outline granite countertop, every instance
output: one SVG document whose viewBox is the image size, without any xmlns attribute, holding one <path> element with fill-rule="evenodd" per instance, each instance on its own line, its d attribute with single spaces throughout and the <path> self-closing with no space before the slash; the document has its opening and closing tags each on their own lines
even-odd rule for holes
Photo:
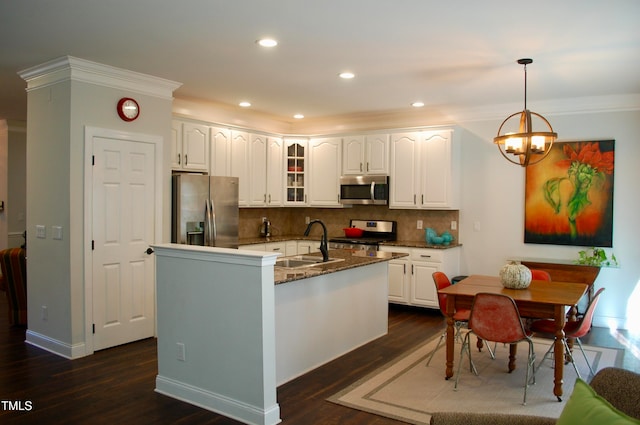
<svg viewBox="0 0 640 425">
<path fill-rule="evenodd" d="M 284 283 L 332 273 L 348 269 L 364 266 L 371 264 L 408 256 L 404 253 L 373 251 L 342 249 L 329 249 L 329 257 L 344 259 L 344 261 L 315 265 L 311 267 L 296 268 L 294 269 L 290 268 L 274 267 L 274 278 L 275 284 L 280 284 Z M 311 253 L 304 256 L 316 256 L 321 257 L 322 253 Z"/>
<path fill-rule="evenodd" d="M 264 243 L 278 242 L 291 241 L 305 240 L 314 241 L 320 241 L 320 236 L 308 236 L 308 237 L 301 235 L 276 235 L 278 236 L 263 237 L 265 236 L 245 237 L 239 239 L 239 245 L 246 245 Z"/>
<path fill-rule="evenodd" d="M 444 249 L 456 248 L 463 245 L 455 242 L 448 245 L 438 244 L 427 244 L 425 240 L 419 241 L 395 240 L 397 241 L 389 241 L 381 243 L 381 245 L 388 246 L 400 246 L 414 248 Z"/>
<path fill-rule="evenodd" d="M 306 237 L 301 235 L 280 235 L 276 236 L 264 237 L 260 236 L 245 238 L 241 238 L 239 241 L 239 245 L 245 245 L 262 243 L 279 242 L 294 240 L 303 240 L 318 241 L 321 239 L 317 236 L 310 236 Z M 381 243 L 381 245 L 388 246 L 400 246 L 414 248 L 447 249 L 454 248 L 462 246 L 462 244 L 456 242 L 446 245 L 427 244 L 424 240 L 419 241 L 398 240 L 394 241 L 389 241 Z M 329 236 L 329 240 L 336 237 L 344 237 L 344 235 L 337 236 Z"/>
</svg>

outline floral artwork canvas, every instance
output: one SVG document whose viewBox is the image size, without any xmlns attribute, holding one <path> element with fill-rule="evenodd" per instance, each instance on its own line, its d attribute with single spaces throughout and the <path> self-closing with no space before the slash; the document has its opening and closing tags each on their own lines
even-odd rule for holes
<svg viewBox="0 0 640 425">
<path fill-rule="evenodd" d="M 614 167 L 614 140 L 599 141 L 565 142 L 554 144 L 548 156 L 543 160 L 526 168 L 525 207 L 525 243 L 551 244 L 596 247 L 612 247 Z"/>
</svg>

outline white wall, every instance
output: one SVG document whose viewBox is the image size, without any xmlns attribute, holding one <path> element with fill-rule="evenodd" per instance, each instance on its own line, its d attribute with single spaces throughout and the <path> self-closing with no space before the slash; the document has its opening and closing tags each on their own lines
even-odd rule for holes
<svg viewBox="0 0 640 425">
<path fill-rule="evenodd" d="M 29 278 L 28 302 L 29 306 L 27 341 L 68 357 L 76 357 L 86 354 L 87 324 L 93 319 L 85 314 L 85 254 L 91 249 L 85 243 L 85 201 L 84 197 L 85 167 L 85 127 L 89 126 L 162 137 L 165 143 L 163 167 L 166 177 L 162 182 L 164 193 L 170 193 L 169 160 L 171 133 L 171 100 L 168 81 L 165 87 L 151 77 L 136 75 L 73 58 L 62 58 L 24 71 L 21 76 L 28 81 L 27 138 L 27 218 L 28 254 L 27 271 Z M 116 105 L 119 99 L 126 96 L 136 97 L 141 106 L 141 115 L 138 120 L 128 123 L 118 119 Z M 158 235 L 156 242 L 168 241 L 170 236 L 170 218 L 166 213 L 163 217 L 164 235 Z M 54 240 L 51 236 L 51 226 L 63 226 L 63 240 Z M 44 225 L 47 233 L 45 238 L 35 238 L 36 225 Z M 107 84 L 111 73 L 118 75 L 118 84 Z M 163 199 L 164 211 L 170 210 L 170 196 Z M 47 306 L 48 318 L 42 318 L 42 306 Z M 130 88 L 126 85 L 129 79 L 138 84 Z M 85 68 L 97 71 L 82 75 Z M 70 77 L 70 68 L 79 76 Z"/>
<path fill-rule="evenodd" d="M 506 161 L 492 142 L 501 121 L 497 120 L 461 123 L 465 131 L 462 148 L 463 164 L 462 207 L 460 211 L 460 240 L 463 244 L 461 265 L 463 273 L 496 274 L 509 257 L 551 258 L 575 260 L 581 247 L 530 244 L 524 244 L 524 194 L 525 170 Z M 614 204 L 613 248 L 607 252 L 613 251 L 620 262 L 620 268 L 602 268 L 595 287 L 607 287 L 595 314 L 596 326 L 609 326 L 640 330 L 640 260 L 640 249 L 637 244 L 640 239 L 640 226 L 637 216 L 640 205 L 639 189 L 640 169 L 637 162 L 640 157 L 640 144 L 637 139 L 640 132 L 640 111 L 546 116 L 561 140 L 594 140 L 615 139 Z M 474 222 L 480 226 L 478 231 L 474 230 Z"/>
</svg>

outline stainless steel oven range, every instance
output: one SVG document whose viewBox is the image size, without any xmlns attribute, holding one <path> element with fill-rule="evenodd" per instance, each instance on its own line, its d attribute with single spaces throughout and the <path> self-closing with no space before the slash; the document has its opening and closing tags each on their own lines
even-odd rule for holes
<svg viewBox="0 0 640 425">
<path fill-rule="evenodd" d="M 373 251 L 377 251 L 380 243 L 386 241 L 395 241 L 397 238 L 397 221 L 375 220 L 369 220 L 351 219 L 349 227 L 355 227 L 363 230 L 362 236 L 357 238 L 341 237 L 337 237 L 329 239 L 329 248 L 338 249 L 353 249 Z"/>
</svg>

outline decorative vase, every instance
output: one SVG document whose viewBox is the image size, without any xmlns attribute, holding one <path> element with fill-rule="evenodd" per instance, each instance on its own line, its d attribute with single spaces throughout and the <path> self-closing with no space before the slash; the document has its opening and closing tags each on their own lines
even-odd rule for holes
<svg viewBox="0 0 640 425">
<path fill-rule="evenodd" d="M 530 269 L 516 261 L 511 261 L 501 268 L 499 275 L 503 286 L 510 289 L 526 289 L 531 284 L 532 276 Z"/>
</svg>

